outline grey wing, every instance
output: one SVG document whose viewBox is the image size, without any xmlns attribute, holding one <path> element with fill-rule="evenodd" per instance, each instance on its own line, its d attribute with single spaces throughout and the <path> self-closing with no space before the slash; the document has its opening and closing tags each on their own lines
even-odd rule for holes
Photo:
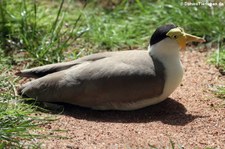
<svg viewBox="0 0 225 149">
<path fill-rule="evenodd" d="M 155 68 L 156 62 L 158 66 L 160 63 L 151 59 L 145 54 L 143 56 L 142 52 L 139 56 L 134 52 L 130 52 L 127 54 L 122 54 L 122 56 L 110 57 L 90 62 L 85 62 L 81 64 L 72 67 L 68 69 L 50 74 L 43 77 L 27 83 L 21 89 L 22 94 L 24 94 L 29 97 L 36 98 L 41 101 L 58 102 L 65 102 L 88 107 L 96 107 L 104 105 L 109 103 L 116 104 L 134 102 L 141 99 L 151 98 L 159 95 L 162 93 L 165 81 L 162 76 L 164 75 L 164 69 L 162 65 L 159 67 Z"/>
<path fill-rule="evenodd" d="M 17 76 L 26 77 L 39 78 L 49 74 L 64 70 L 65 70 L 71 67 L 82 63 L 86 61 L 94 61 L 105 58 L 106 57 L 110 56 L 115 52 L 105 52 L 107 53 L 102 53 L 94 54 L 87 56 L 81 58 L 73 61 L 68 62 L 64 62 L 55 64 L 51 64 L 37 67 L 20 71 L 16 73 Z"/>
</svg>

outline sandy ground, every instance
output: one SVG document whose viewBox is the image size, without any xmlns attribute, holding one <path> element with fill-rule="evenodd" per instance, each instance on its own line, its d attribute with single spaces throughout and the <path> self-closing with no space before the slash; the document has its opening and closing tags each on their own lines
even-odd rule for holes
<svg viewBox="0 0 225 149">
<path fill-rule="evenodd" d="M 97 111 L 65 104 L 65 111 L 61 114 L 56 115 L 58 119 L 50 124 L 45 125 L 43 133 L 48 133 L 53 136 L 61 135 L 60 136 L 68 137 L 67 139 L 59 138 L 51 138 L 43 140 L 37 140 L 43 142 L 42 148 L 81 149 L 96 149 L 139 148 L 150 148 L 153 146 L 160 148 L 171 147 L 174 141 L 175 148 L 183 148 L 187 149 L 196 148 L 215 147 L 219 149 L 225 149 L 225 101 L 214 96 L 210 90 L 212 88 L 216 85 L 225 84 L 225 80 L 224 76 L 220 75 L 213 65 L 208 65 L 206 56 L 207 52 L 194 52 L 188 51 L 181 53 L 182 60 L 185 70 L 185 74 L 181 85 L 170 97 L 170 98 L 159 104 L 145 108 L 140 110 L 127 112 L 123 111 Z M 54 132 L 49 133 L 50 130 L 67 130 L 68 131 L 60 132 Z"/>
</svg>

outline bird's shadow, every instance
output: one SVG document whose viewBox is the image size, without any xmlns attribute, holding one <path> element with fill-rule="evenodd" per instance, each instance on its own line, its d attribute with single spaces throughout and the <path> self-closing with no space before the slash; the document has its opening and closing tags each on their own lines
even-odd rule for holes
<svg viewBox="0 0 225 149">
<path fill-rule="evenodd" d="M 112 110 L 106 111 L 93 110 L 88 108 L 85 108 L 68 104 L 63 104 L 64 110 L 61 114 L 65 115 L 78 119 L 85 119 L 89 121 L 105 122 L 122 123 L 146 123 L 156 121 L 160 121 L 165 124 L 174 125 L 180 125 L 182 126 L 187 124 L 191 122 L 195 119 L 197 118 L 201 118 L 202 116 L 193 115 L 189 114 L 186 114 L 187 111 L 183 104 L 180 103 L 173 99 L 169 98 L 164 101 L 158 104 L 147 107 L 142 109 L 131 111 L 116 111 Z"/>
</svg>

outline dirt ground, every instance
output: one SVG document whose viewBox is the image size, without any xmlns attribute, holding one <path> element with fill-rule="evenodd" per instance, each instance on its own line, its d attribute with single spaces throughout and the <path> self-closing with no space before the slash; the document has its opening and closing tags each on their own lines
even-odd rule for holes
<svg viewBox="0 0 225 149">
<path fill-rule="evenodd" d="M 52 130 L 68 130 L 66 131 L 54 131 L 49 134 L 53 136 L 59 135 L 67 138 L 51 138 L 43 140 L 37 140 L 43 142 L 42 148 L 81 149 L 111 149 L 124 148 L 128 149 L 133 148 L 150 148 L 154 146 L 161 149 L 167 147 L 172 148 L 173 141 L 176 148 L 183 148 L 187 149 L 198 148 L 215 147 L 219 149 L 225 149 L 225 101 L 216 97 L 210 90 L 214 88 L 215 85 L 225 84 L 225 79 L 214 66 L 207 63 L 207 52 L 186 51 L 186 52 L 181 53 L 181 56 L 185 72 L 182 83 L 170 97 L 170 98 L 159 104 L 135 111 L 97 111 L 65 104 L 65 111 L 61 114 L 56 115 L 58 119 L 50 124 L 43 126 L 45 130 L 42 133 L 48 132 Z"/>
</svg>

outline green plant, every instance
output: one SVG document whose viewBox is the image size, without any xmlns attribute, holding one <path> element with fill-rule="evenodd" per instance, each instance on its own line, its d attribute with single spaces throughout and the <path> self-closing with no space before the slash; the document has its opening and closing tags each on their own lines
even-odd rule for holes
<svg viewBox="0 0 225 149">
<path fill-rule="evenodd" d="M 222 99 L 225 99 L 225 86 L 221 86 L 217 87 L 215 91 L 214 90 L 215 95 Z"/>
<path fill-rule="evenodd" d="M 28 53 L 27 58 L 32 60 L 35 65 L 41 65 L 49 63 L 59 62 L 64 59 L 64 50 L 73 43 L 76 39 L 80 37 L 84 32 L 78 32 L 77 25 L 81 17 L 81 15 L 76 18 L 75 20 L 71 20 L 72 27 L 67 29 L 64 25 L 64 10 L 63 11 L 64 0 L 62 0 L 59 7 L 57 11 L 53 8 L 52 14 L 56 14 L 54 20 L 53 17 L 54 15 L 49 16 L 45 14 L 46 10 L 42 7 L 37 7 L 39 6 L 37 1 L 33 1 L 21 0 L 17 1 L 13 0 L 8 1 L 4 0 L 1 2 L 0 8 L 1 16 L 0 21 L 1 25 L 0 30 L 1 31 L 0 44 L 6 55 L 14 52 L 18 53 L 18 51 L 24 51 Z"/>
<path fill-rule="evenodd" d="M 220 38 L 219 42 L 222 42 L 225 36 L 224 22 L 224 18 L 225 10 L 221 8 L 217 7 L 201 6 L 186 6 L 176 1 L 158 1 L 154 2 L 150 1 L 136 1 L 128 5 L 127 6 L 128 1 L 126 0 L 119 5 L 118 5 L 111 11 L 99 8 L 92 10 L 88 9 L 83 12 L 85 20 L 84 23 L 88 26 L 90 30 L 84 37 L 88 43 L 92 43 L 94 47 L 102 49 L 106 49 L 110 50 L 123 48 L 142 47 L 146 47 L 151 34 L 156 27 L 168 23 L 173 23 L 182 27 L 189 32 L 196 35 L 205 37 L 208 42 L 212 42 L 216 43 Z"/>
<path fill-rule="evenodd" d="M 50 120 L 46 117 L 39 117 L 39 118 L 32 116 L 32 114 L 35 110 L 37 108 L 33 105 L 24 104 L 19 97 L 17 97 L 16 93 L 16 89 L 14 85 L 17 79 L 15 77 L 14 79 L 9 75 L 9 71 L 4 71 L 5 67 L 4 69 L 2 65 L 0 67 L 3 71 L 0 75 L 0 108 L 0 148 L 13 147 L 20 147 L 24 146 L 24 144 L 20 144 L 24 141 L 32 141 L 32 139 L 37 138 L 42 136 L 31 132 L 30 130 L 32 130 L 37 129 L 39 125 L 43 124 Z"/>
<path fill-rule="evenodd" d="M 212 54 L 209 60 L 209 62 L 213 63 L 219 70 L 222 74 L 225 74 L 225 47 L 223 48 L 222 49 L 220 45 L 218 42 L 218 47 L 216 51 Z"/>
</svg>

